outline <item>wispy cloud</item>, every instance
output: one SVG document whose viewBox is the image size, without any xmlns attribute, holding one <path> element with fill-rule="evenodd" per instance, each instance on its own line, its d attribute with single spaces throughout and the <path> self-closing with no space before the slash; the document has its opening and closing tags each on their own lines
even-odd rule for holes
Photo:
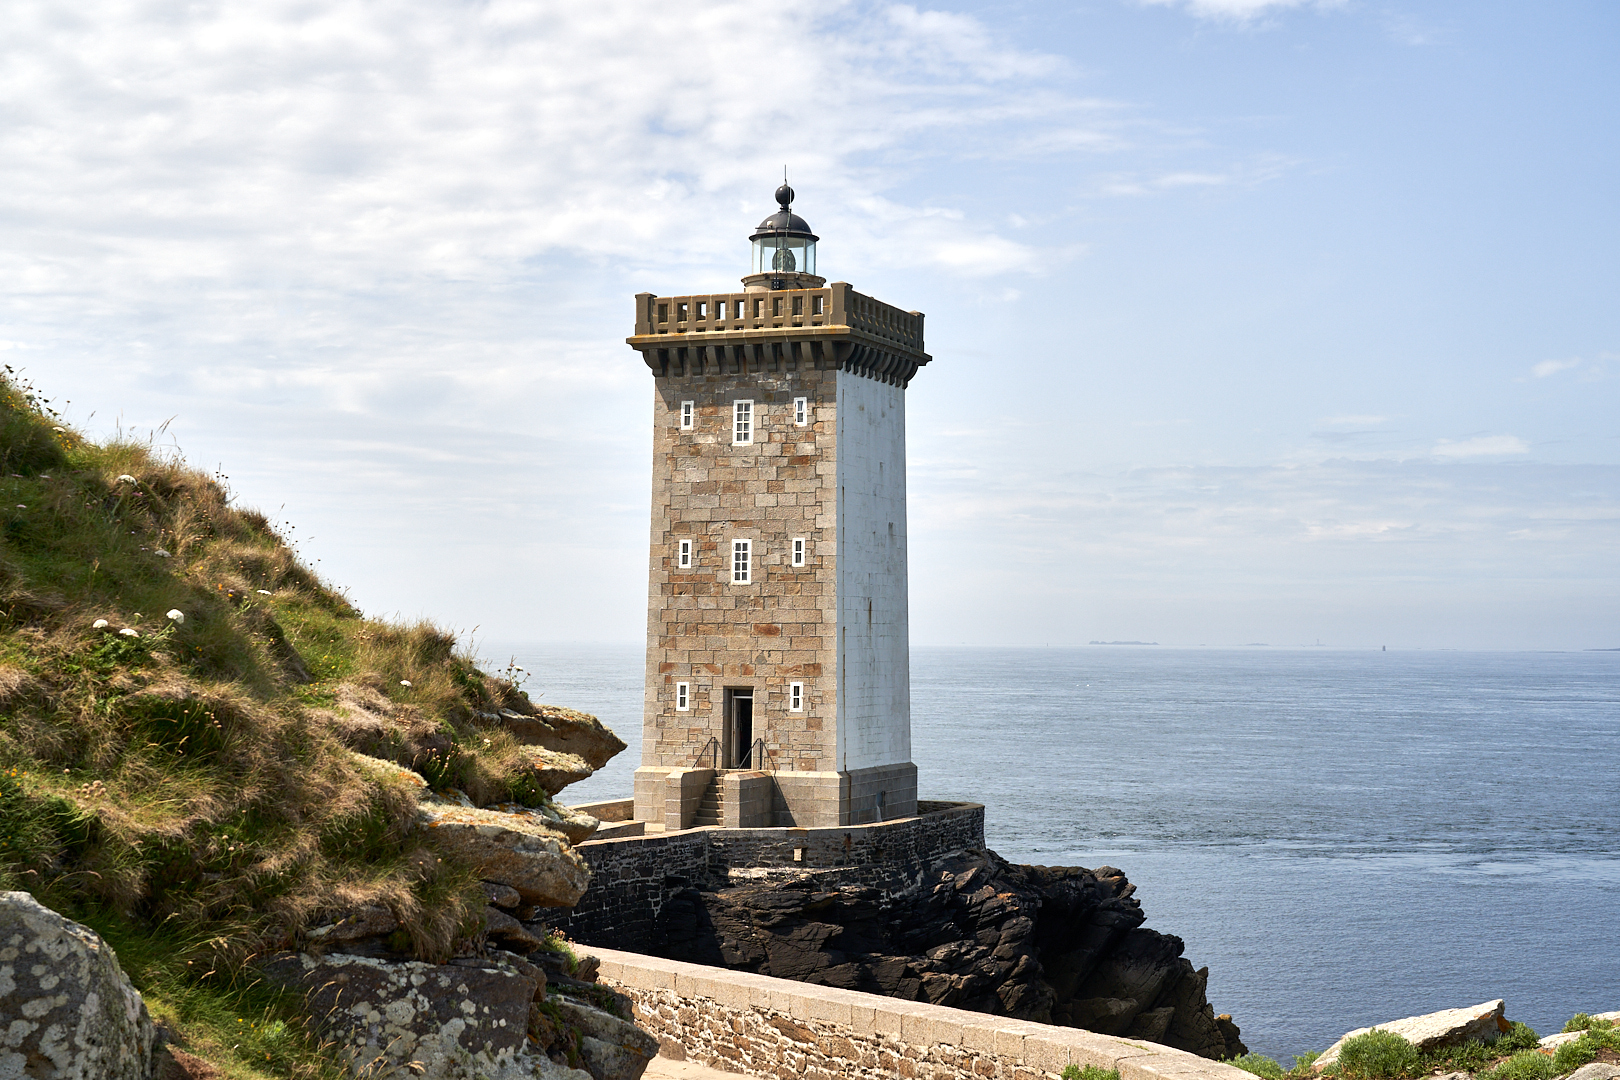
<svg viewBox="0 0 1620 1080">
<path fill-rule="evenodd" d="M 1343 0 L 1138 0 L 1144 4 L 1158 6 L 1172 6 L 1184 8 L 1194 15 L 1204 18 L 1237 22 L 1248 22 L 1275 12 L 1288 9 L 1306 7 L 1330 8 L 1342 6 Z"/>
<path fill-rule="evenodd" d="M 1100 195 L 1136 197 L 1169 193 L 1180 190 L 1225 188 L 1229 187 L 1250 188 L 1274 181 L 1286 175 L 1300 164 L 1298 160 L 1275 154 L 1264 154 L 1245 162 L 1235 163 L 1218 170 L 1201 169 L 1168 171 L 1154 174 L 1130 173 L 1104 174 L 1095 183 L 1095 192 Z"/>
<path fill-rule="evenodd" d="M 1509 435 L 1481 436 L 1456 441 L 1443 439 L 1436 444 L 1431 452 L 1436 457 L 1444 459 L 1459 459 L 1483 457 L 1517 455 L 1529 453 L 1530 447 L 1522 438 Z"/>
<path fill-rule="evenodd" d="M 1542 361 L 1534 365 L 1531 369 L 1532 374 L 1537 378 L 1545 378 L 1580 366 L 1584 362 L 1578 358 L 1571 359 L 1551 359 Z"/>
</svg>

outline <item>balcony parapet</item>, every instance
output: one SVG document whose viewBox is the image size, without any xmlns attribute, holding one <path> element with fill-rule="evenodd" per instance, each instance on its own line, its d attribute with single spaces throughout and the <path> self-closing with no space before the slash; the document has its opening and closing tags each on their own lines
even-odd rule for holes
<svg viewBox="0 0 1620 1080">
<path fill-rule="evenodd" d="M 625 340 L 642 354 L 649 368 L 658 376 L 688 376 L 810 369 L 843 369 L 903 388 L 931 358 L 923 349 L 923 313 L 899 309 L 854 290 L 848 283 L 835 282 L 824 288 L 749 291 L 662 297 L 649 293 L 637 293 L 635 334 Z"/>
</svg>

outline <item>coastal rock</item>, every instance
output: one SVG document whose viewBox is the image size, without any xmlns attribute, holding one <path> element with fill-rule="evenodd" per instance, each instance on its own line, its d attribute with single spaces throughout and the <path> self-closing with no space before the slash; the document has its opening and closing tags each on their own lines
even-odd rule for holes
<svg viewBox="0 0 1620 1080">
<path fill-rule="evenodd" d="M 528 1013 L 538 987 L 536 980 L 506 966 L 475 967 L 386 961 L 375 958 L 337 954 L 321 958 L 306 953 L 276 957 L 264 969 L 274 981 L 307 990 L 307 1012 L 318 1019 L 357 1073 L 368 1067 L 377 1073 L 421 1076 L 427 1080 L 517 1080 L 534 1075 L 526 1049 Z"/>
<path fill-rule="evenodd" d="M 569 785 L 589 777 L 595 770 L 582 756 L 553 750 L 539 746 L 524 746 L 522 750 L 529 771 L 539 786 L 549 795 L 554 796 Z"/>
<path fill-rule="evenodd" d="M 1620 1066 L 1602 1062 L 1592 1062 L 1571 1073 L 1567 1080 L 1620 1080 Z"/>
<path fill-rule="evenodd" d="M 1319 1072 L 1336 1061 L 1346 1040 L 1376 1029 L 1399 1034 L 1423 1052 L 1471 1041 L 1491 1043 L 1512 1027 L 1504 1016 L 1505 1003 L 1502 998 L 1471 1007 L 1451 1009 L 1378 1024 L 1347 1032 L 1316 1060 L 1312 1068 Z"/>
<path fill-rule="evenodd" d="M 325 945 L 354 942 L 367 938 L 389 934 L 400 927 L 398 919 L 386 908 L 373 905 L 368 905 L 356 909 L 335 922 L 315 928 L 307 935 L 313 941 Z"/>
<path fill-rule="evenodd" d="M 577 902 L 591 879 L 588 868 L 563 835 L 529 817 L 440 803 L 423 803 L 419 810 L 421 825 L 432 831 L 437 841 L 475 865 L 482 879 L 516 889 L 525 903 L 545 907 L 569 907 Z"/>
<path fill-rule="evenodd" d="M 565 1025 L 578 1033 L 578 1052 L 593 1080 L 638 1080 L 653 1057 L 658 1054 L 659 1044 L 655 1037 L 628 1021 L 563 994 L 552 994 L 547 1000 L 560 1014 Z"/>
<path fill-rule="evenodd" d="M 1144 916 L 1128 881 L 1115 869 L 1015 866 L 986 851 L 951 854 L 882 887 L 840 882 L 837 871 L 812 872 L 720 888 L 689 887 L 673 891 L 659 910 L 649 951 L 659 956 L 1017 1018 L 1148 1038 L 1212 1058 L 1226 1058 L 1247 1052 L 1228 1016 L 1222 1025 L 1205 998 L 1208 971 L 1195 971 L 1183 957 L 1181 939 L 1140 928 Z"/>
<path fill-rule="evenodd" d="M 492 717 L 521 743 L 581 758 L 593 770 L 602 768 L 608 761 L 626 748 L 626 744 L 594 716 L 574 710 L 552 705 L 529 706 L 532 711 L 527 713 L 507 708 Z"/>
<path fill-rule="evenodd" d="M 590 838 L 600 826 L 600 821 L 590 814 L 547 800 L 546 804 L 538 807 L 529 807 L 514 803 L 493 804 L 484 808 L 501 812 L 531 817 L 543 826 L 561 833 L 573 844 L 579 844 Z"/>
<path fill-rule="evenodd" d="M 526 954 L 543 945 L 542 939 L 534 935 L 517 919 L 510 914 L 493 906 L 488 906 L 485 910 L 485 922 L 486 932 L 489 937 L 501 941 L 505 947 Z"/>
<path fill-rule="evenodd" d="M 41 905 L 28 892 L 0 892 L 0 1016 L 7 1024 L 0 1032 L 0 1076 L 47 1080 L 149 1080 L 155 1031 L 143 1001 L 122 970 L 113 951 L 95 932 Z"/>
</svg>

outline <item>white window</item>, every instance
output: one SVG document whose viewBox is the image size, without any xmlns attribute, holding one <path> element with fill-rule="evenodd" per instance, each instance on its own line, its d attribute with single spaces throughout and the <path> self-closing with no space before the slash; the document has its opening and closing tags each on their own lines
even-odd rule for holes
<svg viewBox="0 0 1620 1080">
<path fill-rule="evenodd" d="M 791 565 L 795 567 L 802 567 L 806 565 L 806 538 L 793 538 L 791 542 Z"/>
<path fill-rule="evenodd" d="M 751 540 L 739 539 L 732 542 L 732 584 L 751 584 Z"/>
<path fill-rule="evenodd" d="M 678 711 L 688 711 L 690 707 L 689 690 L 689 683 L 685 682 L 677 682 L 675 689 L 675 706 Z"/>
<path fill-rule="evenodd" d="M 808 407 L 808 399 L 805 397 L 796 397 L 793 402 L 794 412 L 794 421 L 797 426 L 805 426 L 808 422 L 809 418 Z"/>
<path fill-rule="evenodd" d="M 733 445 L 747 445 L 753 443 L 753 400 L 739 400 L 734 402 L 734 420 Z"/>
<path fill-rule="evenodd" d="M 690 430 L 694 427 L 695 405 L 694 401 L 682 401 L 680 404 L 680 428 L 684 430 Z"/>
<path fill-rule="evenodd" d="M 789 688 L 789 710 L 793 712 L 803 712 L 803 682 L 792 682 Z"/>
<path fill-rule="evenodd" d="M 678 542 L 678 568 L 691 568 L 693 564 L 693 541 L 689 539 L 683 539 Z"/>
</svg>

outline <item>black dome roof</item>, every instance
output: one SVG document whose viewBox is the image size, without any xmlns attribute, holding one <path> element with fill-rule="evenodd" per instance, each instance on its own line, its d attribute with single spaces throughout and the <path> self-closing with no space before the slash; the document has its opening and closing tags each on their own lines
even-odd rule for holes
<svg viewBox="0 0 1620 1080">
<path fill-rule="evenodd" d="M 751 241 L 768 235 L 805 237 L 813 241 L 820 239 L 810 232 L 809 224 L 802 218 L 792 213 L 790 208 L 795 195 L 794 190 L 785 183 L 776 190 L 775 196 L 779 204 L 779 209 L 765 218 L 750 237 Z"/>
</svg>

